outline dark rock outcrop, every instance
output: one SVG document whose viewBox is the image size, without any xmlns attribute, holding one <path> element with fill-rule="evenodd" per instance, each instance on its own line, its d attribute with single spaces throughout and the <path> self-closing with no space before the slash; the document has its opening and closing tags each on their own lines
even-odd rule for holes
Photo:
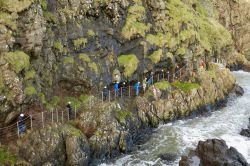
<svg viewBox="0 0 250 166">
<path fill-rule="evenodd" d="M 241 130 L 240 135 L 247 137 L 250 137 L 250 117 L 249 119 L 249 123 L 248 128 L 244 129 Z"/>
<path fill-rule="evenodd" d="M 225 141 L 223 140 L 213 139 L 209 139 L 205 141 L 199 141 L 198 145 L 195 151 L 191 151 L 188 156 L 183 156 L 180 161 L 179 164 L 181 166 L 202 165 L 207 166 L 226 166 L 224 165 L 231 166 L 247 166 L 248 164 L 246 160 L 236 149 L 232 147 L 228 148 Z"/>
</svg>

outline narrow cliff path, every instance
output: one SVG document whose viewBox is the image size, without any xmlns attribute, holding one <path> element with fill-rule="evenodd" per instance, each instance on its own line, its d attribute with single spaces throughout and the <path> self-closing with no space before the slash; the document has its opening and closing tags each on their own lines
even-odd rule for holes
<svg viewBox="0 0 250 166">
<path fill-rule="evenodd" d="M 187 120 L 181 120 L 161 126 L 157 128 L 151 138 L 145 144 L 137 146 L 138 150 L 137 150 L 131 154 L 120 157 L 110 163 L 101 164 L 102 166 L 109 165 L 114 165 L 118 166 L 123 165 L 148 165 L 177 165 L 181 155 L 187 154 L 189 150 L 195 148 L 199 140 L 204 140 L 214 138 L 224 139 L 228 145 L 236 148 L 249 162 L 250 160 L 250 143 L 248 139 L 240 135 L 239 134 L 240 130 L 246 126 L 247 126 L 250 115 L 250 73 L 239 71 L 240 72 L 233 72 L 237 79 L 238 84 L 244 88 L 245 94 L 241 97 L 235 99 L 235 96 L 231 96 L 225 108 L 220 109 L 204 117 L 199 117 Z M 176 157 L 173 162 L 162 160 L 159 156 L 163 154 L 171 154 Z"/>
</svg>

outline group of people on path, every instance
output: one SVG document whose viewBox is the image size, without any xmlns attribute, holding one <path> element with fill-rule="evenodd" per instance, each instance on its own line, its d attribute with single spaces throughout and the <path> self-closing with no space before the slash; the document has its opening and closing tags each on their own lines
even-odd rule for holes
<svg viewBox="0 0 250 166">
<path fill-rule="evenodd" d="M 115 97 L 116 97 L 123 94 L 119 94 L 122 93 L 123 93 L 125 89 L 126 88 L 130 87 L 131 84 L 127 83 L 129 82 L 121 82 L 115 81 L 110 89 L 106 86 L 105 85 L 102 91 L 103 101 L 104 99 L 104 101 L 108 99 L 108 98 L 111 94 L 110 93 L 111 91 L 114 92 Z M 145 92 L 147 87 L 153 84 L 153 77 L 152 73 L 149 77 L 145 77 L 142 82 L 142 84 L 140 81 L 136 81 L 132 84 L 131 88 L 132 87 L 135 92 L 135 95 L 138 96 L 139 96 L 140 92 L 140 89 L 143 88 L 143 92 Z"/>
</svg>

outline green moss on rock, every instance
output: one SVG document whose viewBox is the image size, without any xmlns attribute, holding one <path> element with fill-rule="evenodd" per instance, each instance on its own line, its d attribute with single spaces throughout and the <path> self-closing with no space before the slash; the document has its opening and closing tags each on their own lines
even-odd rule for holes
<svg viewBox="0 0 250 166">
<path fill-rule="evenodd" d="M 30 65 L 29 58 L 29 56 L 23 52 L 21 51 L 15 51 L 13 52 L 8 52 L 6 56 L 5 55 L 5 59 L 6 59 L 8 63 L 10 63 L 12 70 L 13 70 L 17 73 L 18 73 L 24 69 L 28 69 Z"/>
<path fill-rule="evenodd" d="M 35 74 L 36 74 L 35 70 L 30 70 L 26 72 L 25 75 L 24 79 L 27 80 L 34 78 Z"/>
<path fill-rule="evenodd" d="M 78 58 L 84 62 L 88 62 L 87 63 L 91 62 L 91 60 L 87 54 L 82 53 L 78 55 Z"/>
<path fill-rule="evenodd" d="M 6 26 L 13 30 L 17 30 L 15 29 L 17 28 L 15 20 L 11 14 L 5 12 L 1 12 L 0 10 L 0 20 L 1 24 L 5 25 Z"/>
<path fill-rule="evenodd" d="M 4 148 L 0 147 L 0 164 L 3 165 L 14 165 L 16 161 L 16 156 L 12 154 L 7 150 Z"/>
<path fill-rule="evenodd" d="M 74 58 L 69 56 L 68 56 L 66 57 L 65 57 L 63 62 L 65 65 L 69 64 L 73 64 L 74 62 Z"/>
<path fill-rule="evenodd" d="M 128 118 L 132 117 L 132 113 L 130 111 L 122 110 L 118 110 L 115 112 L 115 116 L 119 123 L 123 123 L 126 119 L 127 118 Z"/>
<path fill-rule="evenodd" d="M 160 61 L 161 57 L 163 57 L 163 53 L 162 49 L 160 49 L 158 50 L 153 52 L 149 57 L 149 60 L 150 58 L 152 62 L 156 64 L 157 63 Z"/>
<path fill-rule="evenodd" d="M 137 2 L 136 1 L 134 5 L 129 7 L 128 12 L 126 19 L 126 21 L 124 26 L 122 29 L 122 34 L 124 38 L 129 39 L 133 36 L 136 35 L 145 36 L 146 32 L 150 29 L 151 26 L 152 25 L 143 23 L 143 19 L 145 16 L 145 9 L 140 1 Z"/>
<path fill-rule="evenodd" d="M 93 71 L 96 73 L 98 73 L 98 67 L 96 63 L 94 62 L 90 62 L 92 63 L 88 63 L 88 67 Z"/>
<path fill-rule="evenodd" d="M 138 63 L 139 62 L 136 56 L 137 55 L 132 54 L 128 54 L 130 55 L 122 55 L 118 57 L 118 60 L 119 66 L 124 66 L 125 69 L 124 74 L 127 77 L 131 76 L 137 69 Z"/>
<path fill-rule="evenodd" d="M 28 95 L 32 95 L 37 94 L 37 93 L 36 89 L 32 86 L 27 86 L 24 90 L 24 94 Z"/>
<path fill-rule="evenodd" d="M 199 84 L 195 83 L 182 82 L 176 81 L 177 82 L 173 82 L 172 85 L 175 86 L 175 87 L 180 89 L 186 92 L 190 91 L 190 90 L 199 88 L 201 86 Z"/>
<path fill-rule="evenodd" d="M 88 40 L 86 39 L 88 38 L 80 38 L 73 40 L 73 43 L 75 47 L 76 48 L 80 48 L 78 47 L 85 46 L 86 45 Z"/>
<path fill-rule="evenodd" d="M 58 52 L 62 53 L 64 49 L 62 43 L 59 41 L 55 41 L 54 43 L 54 47 Z"/>
<path fill-rule="evenodd" d="M 165 90 L 170 87 L 170 83 L 167 81 L 162 81 L 158 82 L 154 84 L 156 88 L 160 89 L 161 90 Z"/>
</svg>

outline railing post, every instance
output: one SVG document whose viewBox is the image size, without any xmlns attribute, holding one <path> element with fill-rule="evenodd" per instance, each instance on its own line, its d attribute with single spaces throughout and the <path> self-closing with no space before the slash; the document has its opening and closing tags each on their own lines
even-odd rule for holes
<svg viewBox="0 0 250 166">
<path fill-rule="evenodd" d="M 61 111 L 62 113 L 62 117 L 61 118 L 63 123 L 64 119 L 63 111 Z"/>
<path fill-rule="evenodd" d="M 75 112 L 74 110 L 75 116 L 75 120 L 76 118 L 76 105 L 74 108 Z"/>
<path fill-rule="evenodd" d="M 70 115 L 69 111 L 70 112 L 68 109 L 67 114 L 67 118 L 68 122 L 70 119 L 69 115 L 70 117 L 69 113 Z"/>
<path fill-rule="evenodd" d="M 175 73 L 173 73 L 173 83 L 175 79 Z"/>
<path fill-rule="evenodd" d="M 116 101 L 117 94 L 116 90 L 114 91 L 115 93 L 115 99 Z"/>
<path fill-rule="evenodd" d="M 19 138 L 20 136 L 19 125 L 17 121 L 17 132 Z"/>
<path fill-rule="evenodd" d="M 104 97 L 103 92 L 101 92 L 102 104 L 104 101 Z"/>
<path fill-rule="evenodd" d="M 129 85 L 129 99 L 131 96 L 131 90 Z"/>
<path fill-rule="evenodd" d="M 157 79 L 158 83 L 159 81 L 160 77 L 159 79 L 160 76 L 158 72 Z"/>
<path fill-rule="evenodd" d="M 91 95 L 89 98 L 89 106 L 91 110 Z"/>
<path fill-rule="evenodd" d="M 31 114 L 30 117 L 30 123 L 31 127 L 30 127 L 32 131 L 33 127 L 32 116 Z"/>
<path fill-rule="evenodd" d="M 111 101 L 111 96 L 110 95 L 111 95 L 109 90 L 109 102 Z"/>
<path fill-rule="evenodd" d="M 52 112 L 51 116 L 52 114 L 52 124 L 54 122 L 53 118 L 54 118 L 53 114 L 54 110 L 53 112 L 54 109 L 52 109 L 51 114 Z"/>
<path fill-rule="evenodd" d="M 57 119 L 57 123 L 59 120 L 58 109 L 56 108 Z"/>
<path fill-rule="evenodd" d="M 121 86 L 121 98 L 123 98 L 123 88 Z"/>
<path fill-rule="evenodd" d="M 170 81 L 170 74 L 168 70 L 167 74 L 168 72 L 168 81 Z"/>
<path fill-rule="evenodd" d="M 42 125 L 44 129 L 44 112 L 42 112 Z"/>
</svg>

